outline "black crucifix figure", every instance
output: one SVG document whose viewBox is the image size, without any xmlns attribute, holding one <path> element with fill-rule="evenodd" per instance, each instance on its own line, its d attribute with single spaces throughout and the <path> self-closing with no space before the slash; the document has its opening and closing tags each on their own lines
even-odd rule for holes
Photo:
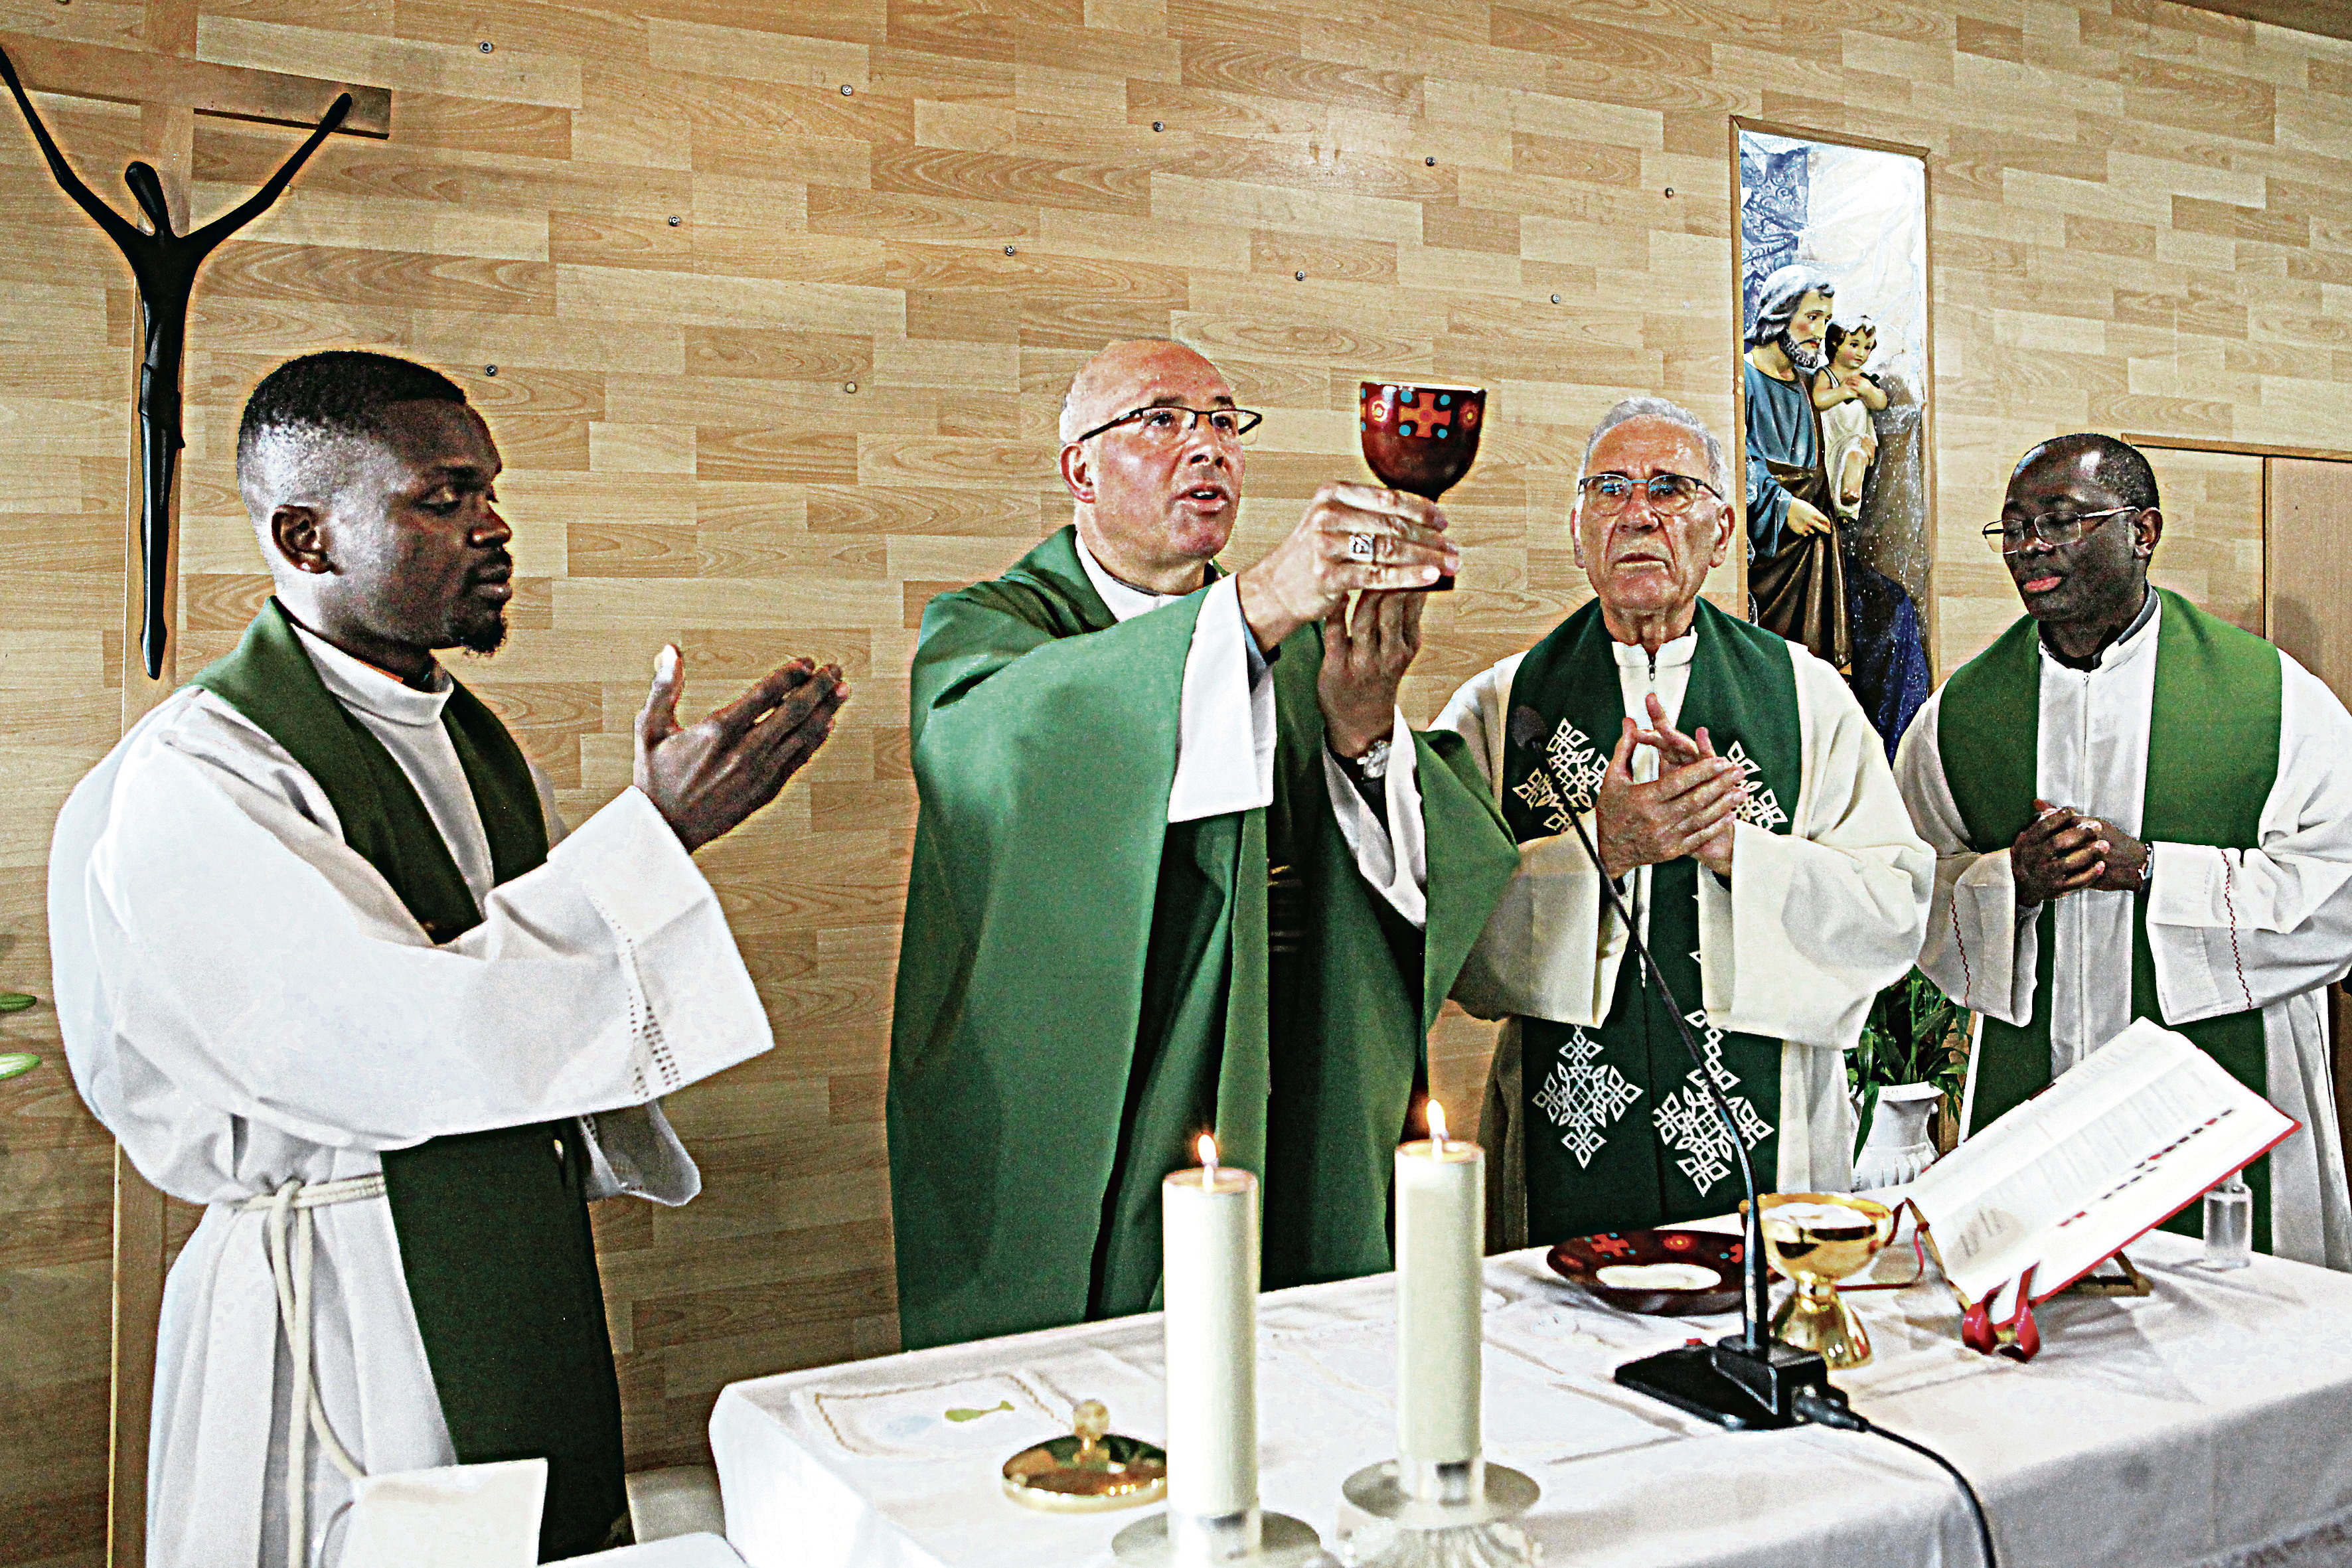
<svg viewBox="0 0 2352 1568">
<path fill-rule="evenodd" d="M 168 637 L 167 566 L 170 502 L 177 457 L 183 447 L 183 365 L 187 316 L 194 279 L 204 260 L 220 243 L 269 207 L 322 141 L 341 125 L 354 102 L 350 93 L 340 94 L 310 136 L 257 193 L 227 214 L 184 236 L 174 233 L 163 185 L 154 169 L 143 160 L 128 164 L 123 180 L 153 228 L 142 231 L 102 201 L 72 170 L 35 110 L 6 53 L 0 49 L 0 78 L 5 78 L 61 187 L 116 244 L 133 271 L 145 338 L 138 396 L 143 486 L 141 531 L 145 607 L 142 647 L 147 676 L 159 678 Z"/>
</svg>

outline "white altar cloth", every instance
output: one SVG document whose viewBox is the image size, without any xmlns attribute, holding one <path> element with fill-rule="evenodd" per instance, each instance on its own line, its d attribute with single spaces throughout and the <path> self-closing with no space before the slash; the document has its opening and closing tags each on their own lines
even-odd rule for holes
<svg viewBox="0 0 2352 1568">
<path fill-rule="evenodd" d="M 2190 1267 L 2197 1243 L 2156 1233 L 2129 1249 L 2156 1289 L 2146 1300 L 2063 1298 L 2038 1309 L 2045 1348 L 2031 1365 L 1977 1355 L 1957 1342 L 1958 1311 L 1937 1276 L 1909 1290 L 1855 1294 L 1877 1356 L 1835 1380 L 1867 1418 L 1937 1448 L 1972 1479 L 1991 1519 L 2003 1568 L 2153 1568 L 2259 1562 L 2266 1568 L 2352 1560 L 2352 1277 L 2267 1258 L 2219 1276 Z M 1546 1568 L 1822 1564 L 1876 1568 L 1974 1568 L 1979 1552 L 1954 1487 L 1928 1463 L 1877 1437 L 1819 1429 L 1727 1434 L 1614 1385 L 1610 1371 L 1632 1357 L 1737 1328 L 1732 1319 L 1646 1319 L 1612 1311 L 1555 1278 L 1533 1249 L 1488 1259 L 1485 1371 L 1486 1454 L 1537 1479 L 1544 1496 L 1521 1526 L 1542 1543 Z M 1162 1434 L 1161 1325 L 1156 1314 L 942 1348 L 735 1384 L 721 1392 L 710 1426 L 731 1542 L 752 1568 L 1109 1568 L 1111 1538 L 1144 1510 L 1074 1518 L 1025 1511 L 1002 1496 L 1001 1462 L 1024 1446 L 1066 1430 L 1076 1400 L 1104 1399 L 1115 1430 L 1152 1440 Z M 1393 1275 L 1268 1294 L 1260 1302 L 1261 1491 L 1265 1508 L 1306 1519 L 1334 1549 L 1341 1483 L 1354 1469 L 1393 1456 Z M 1907 1278 L 1906 1245 L 1880 1265 Z"/>
</svg>

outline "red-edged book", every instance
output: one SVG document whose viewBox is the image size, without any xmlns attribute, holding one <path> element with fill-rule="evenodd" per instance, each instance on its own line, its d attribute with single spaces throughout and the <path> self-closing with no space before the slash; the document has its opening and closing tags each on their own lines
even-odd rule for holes
<svg viewBox="0 0 2352 1568">
<path fill-rule="evenodd" d="M 1976 1133 L 1909 1185 L 1906 1194 L 1932 1237 L 1938 1257 L 1979 1338 L 1990 1341 L 1990 1316 L 1999 1302 L 2012 1302 L 2018 1354 L 2032 1354 L 2032 1333 L 2027 1304 L 2045 1300 L 2290 1135 L 2299 1124 L 2236 1080 L 2187 1037 L 2142 1017 L 2036 1096 Z"/>
</svg>

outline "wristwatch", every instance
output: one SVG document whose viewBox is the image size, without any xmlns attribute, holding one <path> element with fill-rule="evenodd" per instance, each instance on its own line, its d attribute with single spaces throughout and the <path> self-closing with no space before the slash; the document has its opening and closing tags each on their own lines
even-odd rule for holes
<svg viewBox="0 0 2352 1568">
<path fill-rule="evenodd" d="M 1374 742 L 1360 757 L 1344 760 L 1358 778 L 1368 783 L 1383 779 L 1388 770 L 1391 747 L 1390 740 L 1383 738 Z"/>
</svg>

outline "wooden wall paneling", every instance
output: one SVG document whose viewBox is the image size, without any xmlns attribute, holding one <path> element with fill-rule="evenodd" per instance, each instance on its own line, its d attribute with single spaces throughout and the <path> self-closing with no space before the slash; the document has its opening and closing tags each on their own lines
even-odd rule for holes
<svg viewBox="0 0 2352 1568">
<path fill-rule="evenodd" d="M 2246 630 L 2264 635 L 2264 458 L 2245 454 L 2155 449 L 2147 453 L 2157 478 L 2165 522 L 2164 534 L 2151 563 L 2150 580 Z"/>
<path fill-rule="evenodd" d="M 458 375 L 500 438 L 521 580 L 509 649 L 458 669 L 508 715 L 577 820 L 621 788 L 654 647 L 684 642 L 693 701 L 718 699 L 762 663 L 803 649 L 843 660 L 858 691 L 827 751 L 751 829 L 702 853 L 777 1026 L 777 1051 L 677 1097 L 671 1110 L 709 1173 L 705 1198 L 678 1211 L 606 1204 L 598 1216 L 634 1464 L 698 1457 L 710 1399 L 727 1379 L 894 1347 L 881 1084 L 913 799 L 906 756 L 906 662 L 929 595 L 999 570 L 1066 515 L 1050 449 L 1062 383 L 1111 333 L 1174 332 L 1209 352 L 1267 415 L 1233 560 L 1255 560 L 1322 479 L 1360 473 L 1349 409 L 1360 375 L 1478 376 L 1495 395 L 1488 451 L 1450 506 L 1471 552 L 1459 591 L 1433 610 L 1405 707 L 1425 721 L 1459 680 L 1535 639 L 1585 596 L 1561 531 L 1583 431 L 1618 395 L 1663 391 L 1732 431 L 1730 115 L 1931 147 L 1937 668 L 1950 669 L 2017 615 L 2014 592 L 1975 535 L 2025 447 L 2065 428 L 2167 429 L 2191 439 L 2336 448 L 2352 356 L 2339 323 L 2352 271 L 2352 56 L 2344 45 L 2149 0 L 1965 8 L 1938 0 L 1612 10 L 1545 0 L 1412 16 L 1316 0 L 811 1 L 645 0 L 635 9 L 198 0 L 195 58 L 386 87 L 396 100 L 388 141 L 333 140 L 276 212 L 215 257 L 193 316 L 181 542 L 185 669 L 226 647 L 264 588 L 229 450 L 243 395 L 275 360 L 319 345 L 383 346 Z M 27 976 L 42 973 L 41 867 L 57 804 L 121 726 L 128 295 L 112 256 L 5 128 L 0 203 L 19 240 L 1 254 L 0 455 L 17 481 L 0 507 L 16 590 L 0 617 L 0 757 L 19 784 L 0 819 L 0 921 Z M 47 1068 L 0 1089 L 0 1281 L 10 1331 L 39 1350 L 0 1372 L 0 1564 L 96 1563 L 103 1521 L 110 1150 Z M 203 216 L 283 155 L 285 132 L 206 118 L 194 126 L 193 204 Z M 0 0 L 0 30 L 135 48 L 144 12 L 120 0 Z M 56 98 L 42 105 L 93 175 L 136 155 L 135 113 Z M 1454 1015 L 1433 1042 L 1434 1080 L 1452 1106 L 1475 1107 L 1491 1029 Z M 39 1050 L 46 1010 L 5 1026 Z"/>
</svg>

